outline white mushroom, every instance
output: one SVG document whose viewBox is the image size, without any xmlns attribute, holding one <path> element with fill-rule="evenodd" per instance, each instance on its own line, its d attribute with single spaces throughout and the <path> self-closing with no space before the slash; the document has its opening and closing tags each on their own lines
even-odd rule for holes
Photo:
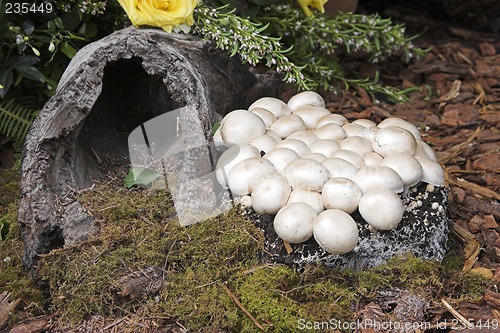
<svg viewBox="0 0 500 333">
<path fill-rule="evenodd" d="M 440 164 L 430 159 L 424 157 L 418 156 L 414 156 L 420 163 L 422 167 L 423 171 L 422 179 L 421 180 L 430 184 L 437 186 L 444 186 L 445 184 L 444 171 Z"/>
<path fill-rule="evenodd" d="M 295 95 L 291 97 L 287 104 L 288 108 L 293 112 L 294 112 L 301 107 L 307 105 L 314 106 L 325 107 L 325 102 L 323 98 L 317 93 L 312 91 L 305 91 Z"/>
<path fill-rule="evenodd" d="M 349 150 L 339 149 L 331 154 L 332 157 L 335 157 L 343 159 L 351 163 L 357 167 L 358 168 L 364 166 L 364 162 L 361 156 L 354 152 Z"/>
<path fill-rule="evenodd" d="M 252 208 L 252 200 L 250 196 L 246 195 L 239 198 L 238 202 L 242 207 L 243 208 L 248 209 Z"/>
<path fill-rule="evenodd" d="M 348 123 L 348 121 L 344 116 L 337 114 L 329 114 L 319 118 L 315 125 L 316 130 L 317 129 L 327 124 L 335 124 L 341 126 L 342 126 Z"/>
<path fill-rule="evenodd" d="M 380 128 L 384 128 L 390 126 L 394 126 L 403 128 L 409 131 L 415 138 L 416 139 L 421 139 L 421 135 L 420 132 L 417 127 L 413 124 L 400 118 L 394 117 L 389 117 L 391 118 L 387 118 L 378 124 L 379 129 Z"/>
<path fill-rule="evenodd" d="M 389 167 L 398 173 L 402 179 L 406 187 L 412 186 L 418 183 L 421 179 L 423 175 L 423 171 L 422 167 L 419 162 L 416 158 L 412 156 L 407 154 L 400 153 L 398 154 L 392 154 L 388 155 L 380 162 L 379 166 L 385 166 Z"/>
<path fill-rule="evenodd" d="M 360 156 L 362 156 L 367 153 L 372 152 L 373 152 L 372 143 L 372 142 L 362 137 L 358 136 L 351 136 L 344 139 L 339 142 L 340 148 L 344 150 L 348 150 L 354 152 Z"/>
<path fill-rule="evenodd" d="M 298 115 L 291 114 L 278 119 L 274 122 L 270 128 L 272 131 L 276 133 L 279 137 L 283 139 L 287 137 L 292 133 L 301 130 L 305 130 L 306 128 L 305 124 L 301 117 L 297 116 Z"/>
<path fill-rule="evenodd" d="M 356 166 L 349 162 L 343 159 L 339 158 L 330 158 L 323 161 L 322 164 L 329 170 L 331 179 L 339 177 L 347 178 L 352 180 L 356 174 L 358 170 Z"/>
<path fill-rule="evenodd" d="M 255 147 L 260 151 L 263 151 L 265 154 L 275 148 L 277 144 L 277 140 L 271 136 L 269 135 L 264 134 L 259 136 L 258 136 L 250 140 L 249 144 Z"/>
<path fill-rule="evenodd" d="M 286 138 L 288 139 L 283 140 L 276 145 L 276 148 L 288 148 L 293 150 L 300 156 L 310 153 L 310 151 L 307 145 L 302 141 L 295 139 L 290 139 Z"/>
<path fill-rule="evenodd" d="M 251 195 L 253 210 L 259 214 L 275 214 L 286 204 L 291 192 L 291 187 L 281 175 L 275 172 L 266 175 L 253 183 L 253 190 Z"/>
<path fill-rule="evenodd" d="M 306 130 L 296 131 L 290 134 L 287 138 L 288 139 L 294 139 L 299 140 L 305 143 L 308 147 L 319 139 L 317 137 L 314 133 L 314 130 L 310 130 Z"/>
<path fill-rule="evenodd" d="M 323 187 L 322 194 L 323 203 L 326 209 L 339 209 L 349 214 L 353 213 L 357 209 L 361 195 L 362 195 L 361 191 L 357 185 L 350 179 L 338 177 L 328 180 Z"/>
<path fill-rule="evenodd" d="M 363 134 L 366 130 L 367 129 L 363 126 L 359 124 L 349 123 L 346 124 L 341 127 L 343 128 L 345 132 L 347 137 L 354 136 L 363 136 Z"/>
<path fill-rule="evenodd" d="M 397 172 L 390 168 L 385 166 L 362 166 L 358 171 L 354 177 L 353 181 L 357 184 L 363 193 L 374 190 L 383 189 L 390 189 L 398 193 L 404 191 L 404 183 L 402 179 Z"/>
<path fill-rule="evenodd" d="M 346 134 L 342 127 L 336 124 L 330 123 L 331 124 L 327 124 L 323 125 L 315 130 L 315 134 L 321 141 L 322 139 L 337 140 L 344 139 L 346 136 Z"/>
<path fill-rule="evenodd" d="M 260 117 L 262 119 L 266 126 L 266 128 L 269 128 L 277 119 L 275 115 L 270 111 L 266 109 L 258 107 L 254 108 L 250 112 L 254 113 Z"/>
<path fill-rule="evenodd" d="M 275 217 L 273 225 L 278 236 L 285 241 L 292 244 L 305 242 L 312 236 L 314 223 L 317 217 L 317 213 L 312 207 L 305 203 L 295 202 L 297 203 L 291 203 L 286 205 L 279 210 Z"/>
<path fill-rule="evenodd" d="M 425 142 L 417 139 L 416 141 L 417 143 L 416 151 L 414 156 L 419 156 L 428 158 L 434 161 L 438 161 L 437 160 L 435 153 L 431 147 Z"/>
<path fill-rule="evenodd" d="M 291 162 L 297 159 L 299 159 L 299 155 L 293 150 L 288 148 L 275 148 L 263 156 L 263 158 L 267 159 L 273 164 L 275 168 L 278 173 L 282 173 L 285 167 Z"/>
<path fill-rule="evenodd" d="M 247 159 L 240 162 L 233 167 L 229 173 L 228 178 L 228 184 L 232 193 L 242 196 L 252 193 L 253 183 L 265 175 L 275 171 L 273 164 L 269 160 L 259 157 L 255 157 L 253 158 Z"/>
<path fill-rule="evenodd" d="M 313 228 L 313 232 L 316 242 L 320 245 L 322 249 L 329 253 L 338 255 L 347 253 L 353 250 L 356 246 L 358 241 L 359 235 L 358 229 L 356 223 L 350 215 L 338 209 L 329 209 L 319 214 Z"/>
<path fill-rule="evenodd" d="M 357 124 L 362 126 L 366 128 L 369 128 L 373 126 L 378 126 L 374 122 L 368 119 L 357 119 L 352 122 L 353 124 Z"/>
<path fill-rule="evenodd" d="M 330 176 L 328 169 L 320 163 L 316 161 L 308 159 L 304 159 L 300 158 L 292 162 L 285 167 L 283 174 L 288 183 L 292 186 L 292 189 L 301 189 L 306 190 L 321 191 L 324 184 L 329 178 Z"/>
<path fill-rule="evenodd" d="M 321 213 L 325 208 L 323 204 L 322 196 L 320 192 L 315 191 L 311 191 L 299 189 L 296 189 L 291 192 L 287 203 L 300 202 L 306 203 L 315 209 L 316 213 Z"/>
<path fill-rule="evenodd" d="M 362 156 L 364 163 L 365 166 L 377 166 L 383 159 L 383 157 L 377 153 L 376 153 L 372 151 L 367 153 Z"/>
<path fill-rule="evenodd" d="M 310 159 L 316 161 L 320 163 L 327 159 L 328 158 L 324 155 L 320 153 L 308 153 L 310 154 L 306 154 L 302 156 L 301 157 L 301 158 L 306 159 Z"/>
<path fill-rule="evenodd" d="M 239 145 L 234 145 L 228 148 L 219 158 L 216 165 L 216 177 L 219 183 L 223 188 L 228 188 L 227 182 L 227 178 L 231 170 L 235 165 L 244 160 L 255 157 L 259 157 L 260 153 L 258 149 L 254 147 L 247 143 Z"/>
<path fill-rule="evenodd" d="M 269 136 L 275 139 L 277 143 L 281 141 L 281 137 L 276 133 L 270 129 L 267 129 L 264 134 Z"/>
<path fill-rule="evenodd" d="M 290 114 L 291 112 L 288 107 L 284 102 L 279 99 L 270 97 L 264 97 L 257 100 L 252 104 L 250 106 L 247 110 L 251 111 L 256 108 L 263 108 L 270 111 L 274 114 L 276 118 L 280 118 Z"/>
<path fill-rule="evenodd" d="M 368 191 L 362 195 L 359 204 L 359 211 L 364 220 L 375 229 L 380 230 L 391 230 L 397 227 L 402 219 L 404 211 L 404 206 L 399 196 L 389 189 L 380 189 L 378 190 Z"/>
<path fill-rule="evenodd" d="M 334 151 L 341 149 L 339 145 L 336 141 L 332 140 L 324 139 L 323 140 L 319 140 L 315 142 L 309 146 L 311 154 L 312 153 L 319 153 L 324 155 L 328 158 L 330 158 Z"/>
<path fill-rule="evenodd" d="M 399 153 L 406 153 L 410 155 L 414 155 L 416 148 L 417 143 L 412 133 L 405 129 L 400 127 L 391 126 L 387 126 L 378 130 L 375 135 L 375 140 L 373 143 L 373 150 L 381 155 L 385 157 L 390 154 Z"/>
<path fill-rule="evenodd" d="M 220 151 L 223 151 L 228 148 L 227 147 L 224 142 L 221 135 L 220 128 L 220 126 L 215 132 L 213 136 L 213 141 L 216 149 Z"/>
<path fill-rule="evenodd" d="M 222 140 L 228 145 L 247 143 L 254 137 L 264 134 L 266 126 L 260 117 L 253 113 L 245 110 L 236 110 L 227 114 L 222 121 L 220 127 Z"/>
<path fill-rule="evenodd" d="M 293 113 L 293 114 L 298 116 L 302 118 L 307 128 L 314 129 L 317 122 L 320 118 L 326 115 L 331 115 L 330 111 L 323 107 L 315 106 L 302 106 Z"/>
</svg>

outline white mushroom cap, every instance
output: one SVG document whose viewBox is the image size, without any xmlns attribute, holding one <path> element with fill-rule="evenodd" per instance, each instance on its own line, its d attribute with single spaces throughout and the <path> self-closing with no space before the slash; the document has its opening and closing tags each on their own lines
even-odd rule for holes
<svg viewBox="0 0 500 333">
<path fill-rule="evenodd" d="M 332 140 L 324 139 L 323 140 L 319 140 L 310 145 L 310 152 L 313 153 L 319 153 L 325 155 L 327 158 L 331 157 L 331 153 L 332 155 L 334 151 L 341 149 L 339 145 L 336 141 Z"/>
<path fill-rule="evenodd" d="M 252 199 L 253 210 L 259 214 L 275 214 L 286 204 L 291 192 L 291 186 L 286 181 L 284 177 L 277 173 L 273 172 L 264 176 L 253 184 Z"/>
<path fill-rule="evenodd" d="M 283 174 L 288 183 L 292 186 L 292 189 L 301 189 L 306 190 L 321 191 L 324 184 L 329 178 L 330 176 L 328 169 L 320 163 L 313 160 L 300 158 L 292 162 L 285 167 Z"/>
<path fill-rule="evenodd" d="M 303 106 L 309 105 L 314 106 L 325 107 L 325 102 L 323 98 L 317 93 L 312 91 L 305 91 L 295 95 L 291 97 L 287 104 L 288 108 L 293 112 L 294 112 L 298 109 Z"/>
<path fill-rule="evenodd" d="M 290 139 L 286 138 L 288 139 L 283 140 L 276 145 L 276 148 L 288 148 L 294 150 L 300 156 L 310 153 L 310 151 L 307 145 L 302 141 L 295 139 Z"/>
<path fill-rule="evenodd" d="M 339 142 L 340 148 L 344 150 L 348 150 L 354 152 L 360 156 L 362 156 L 367 153 L 372 152 L 373 152 L 372 143 L 372 142 L 362 137 L 358 136 L 352 136 L 346 138 Z"/>
<path fill-rule="evenodd" d="M 306 128 L 305 124 L 301 117 L 297 116 L 298 115 L 291 114 L 278 119 L 271 125 L 270 129 L 283 139 L 287 137 L 292 133 L 301 130 L 305 130 Z"/>
<path fill-rule="evenodd" d="M 363 134 L 366 130 L 367 129 L 363 126 L 359 124 L 349 123 L 346 124 L 341 127 L 343 128 L 345 132 L 347 137 L 354 136 L 363 136 Z"/>
<path fill-rule="evenodd" d="M 353 180 L 359 187 L 363 193 L 374 190 L 385 189 L 390 189 L 396 192 L 402 192 L 404 189 L 404 183 L 403 181 L 397 172 L 390 168 L 385 166 L 364 166 L 359 169 L 355 176 Z"/>
<path fill-rule="evenodd" d="M 260 117 L 253 113 L 245 110 L 236 110 L 227 114 L 223 119 L 220 126 L 221 134 L 223 140 L 227 145 L 247 143 L 254 137 L 264 134 L 266 126 Z"/>
<path fill-rule="evenodd" d="M 263 156 L 263 158 L 267 159 L 273 164 L 275 168 L 278 173 L 282 173 L 285 167 L 291 162 L 297 159 L 299 159 L 299 155 L 293 150 L 288 148 L 275 148 Z"/>
<path fill-rule="evenodd" d="M 286 205 L 279 210 L 275 217 L 273 225 L 278 236 L 285 241 L 293 244 L 305 242 L 312 236 L 314 223 L 317 217 L 316 211 L 306 203 L 297 202 L 295 203 L 291 203 Z"/>
<path fill-rule="evenodd" d="M 227 182 L 227 178 L 231 170 L 235 165 L 244 160 L 255 157 L 260 157 L 260 153 L 258 149 L 254 147 L 247 143 L 239 145 L 234 145 L 228 148 L 219 158 L 216 165 L 216 177 L 219 183 L 223 188 L 228 188 Z"/>
<path fill-rule="evenodd" d="M 269 128 L 277 119 L 275 115 L 270 111 L 266 109 L 258 107 L 253 109 L 250 112 L 254 113 L 260 117 L 262 119 L 266 126 L 266 128 Z"/>
<path fill-rule="evenodd" d="M 320 192 L 315 191 L 311 191 L 299 189 L 296 189 L 291 192 L 287 203 L 302 202 L 307 204 L 314 208 L 317 214 L 321 213 L 325 208 L 323 204 L 322 196 Z"/>
<path fill-rule="evenodd" d="M 313 229 L 314 238 L 321 248 L 327 252 L 333 254 L 344 254 L 353 250 L 356 246 L 358 241 L 359 235 L 358 229 L 356 223 L 350 215 L 338 209 L 329 209 L 319 214 Z"/>
<path fill-rule="evenodd" d="M 302 156 L 301 157 L 301 158 L 306 159 L 310 159 L 316 161 L 320 163 L 327 159 L 328 158 L 324 155 L 320 153 L 308 153 L 310 154 L 306 154 Z"/>
<path fill-rule="evenodd" d="M 377 131 L 375 135 L 375 140 L 373 143 L 373 150 L 381 155 L 385 157 L 390 154 L 399 153 L 406 153 L 410 155 L 414 155 L 416 148 L 417 144 L 415 139 L 411 132 L 403 128 L 399 127 L 391 126 L 387 126 Z"/>
<path fill-rule="evenodd" d="M 228 178 L 228 184 L 231 191 L 233 193 L 240 196 L 249 194 L 252 192 L 253 184 L 265 175 L 276 171 L 273 165 L 269 160 L 259 157 L 255 157 L 253 158 L 247 159 L 240 162 L 233 167 L 229 173 Z"/>
<path fill-rule="evenodd" d="M 321 116 L 323 117 L 319 118 L 315 125 L 316 130 L 317 129 L 327 124 L 335 124 L 340 126 L 340 127 L 348 123 L 348 121 L 344 116 L 337 114 L 328 114 L 330 115 Z"/>
<path fill-rule="evenodd" d="M 277 143 L 281 141 L 281 137 L 276 133 L 270 129 L 267 129 L 264 134 L 269 136 L 275 139 Z"/>
<path fill-rule="evenodd" d="M 421 139 L 421 135 L 420 132 L 417 127 L 413 124 L 400 118 L 394 117 L 389 117 L 391 118 L 387 118 L 378 124 L 379 129 L 380 128 L 384 128 L 388 126 L 394 126 L 403 128 L 409 131 L 415 138 L 416 139 Z"/>
<path fill-rule="evenodd" d="M 359 204 L 359 211 L 364 220 L 375 229 L 380 230 L 391 230 L 397 227 L 397 226 L 402 219 L 404 211 L 404 206 L 399 196 L 389 189 L 381 189 L 366 192 L 361 197 Z"/>
<path fill-rule="evenodd" d="M 336 140 L 344 139 L 346 136 L 346 134 L 342 127 L 336 124 L 330 123 L 332 124 L 326 124 L 316 129 L 315 132 L 316 136 L 321 140 L 323 139 Z"/>
<path fill-rule="evenodd" d="M 366 127 L 365 129 L 361 134 L 362 137 L 368 140 L 373 143 L 375 139 L 375 135 L 380 129 L 380 128 L 376 126 Z"/>
<path fill-rule="evenodd" d="M 339 158 L 329 158 L 321 163 L 328 169 L 330 173 L 330 177 L 334 179 L 335 178 L 340 177 L 347 178 L 352 180 L 356 174 L 358 170 L 356 166 L 349 162 L 343 159 Z"/>
<path fill-rule="evenodd" d="M 433 150 L 426 142 L 416 139 L 417 145 L 416 149 L 415 156 L 419 156 L 428 158 L 434 161 L 438 161 L 434 151 Z"/>
<path fill-rule="evenodd" d="M 289 115 L 291 112 L 288 107 L 284 102 L 279 99 L 271 97 L 264 97 L 257 100 L 252 104 L 250 106 L 247 110 L 251 111 L 256 108 L 263 108 L 270 111 L 274 114 L 276 118 L 280 118 L 284 116 Z"/>
<path fill-rule="evenodd" d="M 423 170 L 422 181 L 437 186 L 444 186 L 445 184 L 444 171 L 440 164 L 430 159 L 424 157 L 418 156 L 414 157 L 419 161 L 421 165 Z"/>
<path fill-rule="evenodd" d="M 335 157 L 343 159 L 351 163 L 357 167 L 358 168 L 364 166 L 364 162 L 361 156 L 356 153 L 352 151 L 343 149 L 339 149 L 331 154 L 332 157 Z"/>
<path fill-rule="evenodd" d="M 323 107 L 315 106 L 302 106 L 293 113 L 293 114 L 298 116 L 302 118 L 307 128 L 314 129 L 317 122 L 320 118 L 326 115 L 331 115 L 330 111 Z"/>
<path fill-rule="evenodd" d="M 286 138 L 289 139 L 296 139 L 301 141 L 305 143 L 308 147 L 319 139 L 317 137 L 314 133 L 314 130 L 303 130 L 292 133 Z"/>
<path fill-rule="evenodd" d="M 394 170 L 399 174 L 403 181 L 406 187 L 412 186 L 418 183 L 421 179 L 423 175 L 423 171 L 422 167 L 419 162 L 416 158 L 412 156 L 407 154 L 400 153 L 398 154 L 393 154 L 387 155 L 379 165 L 389 167 Z"/>
<path fill-rule="evenodd" d="M 362 195 L 361 191 L 357 185 L 352 180 L 345 178 L 334 178 L 327 181 L 323 187 L 322 194 L 323 203 L 326 209 L 339 209 L 349 214 L 353 213 L 357 209 L 361 195 Z"/>
<path fill-rule="evenodd" d="M 254 138 L 249 142 L 252 146 L 256 147 L 259 151 L 264 151 L 262 152 L 266 153 L 270 151 L 275 148 L 278 142 L 276 139 L 269 135 L 264 134 Z"/>
<path fill-rule="evenodd" d="M 220 126 L 215 132 L 213 136 L 213 141 L 216 149 L 220 151 L 223 151 L 228 148 L 227 147 L 222 138 L 220 130 Z"/>
<path fill-rule="evenodd" d="M 366 128 L 369 128 L 373 126 L 377 126 L 377 124 L 372 121 L 368 119 L 358 119 L 351 122 L 354 124 L 358 124 Z"/>
<path fill-rule="evenodd" d="M 237 199 L 237 203 L 235 198 L 235 203 L 240 204 L 243 208 L 247 209 L 252 208 L 252 200 L 250 196 L 246 195 L 238 198 L 240 199 L 238 201 Z"/>
<path fill-rule="evenodd" d="M 380 164 L 380 163 L 383 159 L 383 157 L 377 153 L 376 153 L 372 151 L 367 153 L 362 156 L 365 166 L 376 166 Z"/>
</svg>

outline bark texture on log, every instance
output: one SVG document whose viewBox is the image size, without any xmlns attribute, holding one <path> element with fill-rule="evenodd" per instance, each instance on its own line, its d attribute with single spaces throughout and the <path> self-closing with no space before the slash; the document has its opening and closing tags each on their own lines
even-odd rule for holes
<svg viewBox="0 0 500 333">
<path fill-rule="evenodd" d="M 19 212 L 19 222 L 25 246 L 23 259 L 26 266 L 33 267 L 38 254 L 46 253 L 54 248 L 76 244 L 86 239 L 93 230 L 93 219 L 68 192 L 89 187 L 94 180 L 104 175 L 98 160 L 104 153 L 128 160 L 127 136 L 132 130 L 146 121 L 174 109 L 190 106 L 182 116 L 184 129 L 189 131 L 189 120 L 197 118 L 197 123 L 202 124 L 204 135 L 208 139 L 212 124 L 226 113 L 234 109 L 247 106 L 248 102 L 244 97 L 256 83 L 256 77 L 237 61 L 229 58 L 224 54 L 210 49 L 210 45 L 191 36 L 171 34 L 158 30 L 131 27 L 115 33 L 80 50 L 64 73 L 54 97 L 48 102 L 30 130 L 25 146 L 21 182 L 22 199 Z"/>
</svg>

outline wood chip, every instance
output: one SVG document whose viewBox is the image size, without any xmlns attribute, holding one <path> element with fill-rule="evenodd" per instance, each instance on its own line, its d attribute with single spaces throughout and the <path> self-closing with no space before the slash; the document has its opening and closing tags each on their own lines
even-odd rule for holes
<svg viewBox="0 0 500 333">
<path fill-rule="evenodd" d="M 291 244 L 285 241 L 283 241 L 285 249 L 286 249 L 287 254 L 289 254 L 293 253 L 293 249 L 291 245 L 289 245 Z"/>
<path fill-rule="evenodd" d="M 10 302 L 9 301 L 11 295 L 7 292 L 3 292 L 0 296 L 0 329 L 1 329 L 5 326 L 9 319 L 12 313 L 18 305 L 20 303 L 21 299 L 20 298 Z"/>
<path fill-rule="evenodd" d="M 494 191 L 487 188 L 460 178 L 455 178 L 457 179 L 450 179 L 450 184 L 464 188 L 470 190 L 476 194 L 481 196 L 484 197 L 500 201 L 500 194 Z"/>
<path fill-rule="evenodd" d="M 441 299 L 442 304 L 443 304 L 448 311 L 465 327 L 466 327 L 470 329 L 474 328 L 474 325 L 471 323 L 456 310 L 445 300 L 443 299 Z"/>
</svg>

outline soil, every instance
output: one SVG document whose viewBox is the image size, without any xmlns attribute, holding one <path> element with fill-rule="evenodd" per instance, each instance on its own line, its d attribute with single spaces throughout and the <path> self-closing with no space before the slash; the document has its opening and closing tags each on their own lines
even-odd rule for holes
<svg viewBox="0 0 500 333">
<path fill-rule="evenodd" d="M 394 105 L 384 100 L 384 96 L 376 96 L 380 101 L 375 104 L 366 91 L 361 90 L 339 94 L 323 94 L 331 111 L 342 114 L 350 120 L 359 119 L 369 119 L 378 122 L 390 116 L 396 116 L 408 120 L 422 129 L 423 140 L 431 144 L 445 170 L 449 191 L 449 217 L 452 222 L 450 238 L 462 246 L 465 259 L 463 272 L 473 270 L 496 281 L 494 285 L 500 282 L 500 228 L 497 223 L 500 217 L 500 7 L 495 1 L 474 1 L 468 0 L 452 6 L 453 1 L 447 1 L 448 6 L 441 6 L 439 1 L 418 1 L 402 4 L 396 1 L 372 1 L 362 2 L 359 10 L 366 13 L 377 12 L 396 21 L 406 23 L 408 34 L 419 34 L 414 42 L 417 46 L 431 49 L 425 58 L 407 65 L 394 58 L 380 65 L 382 83 L 405 89 L 414 89 L 408 102 Z M 458 328 L 457 332 L 490 332 L 499 331 L 485 326 L 478 327 L 477 323 L 484 323 L 488 320 L 500 320 L 500 294 L 496 288 L 490 287 L 479 302 L 462 301 L 451 309 L 444 304 L 427 308 L 426 318 L 450 318 L 449 325 L 444 329 L 432 328 L 421 332 L 443 332 Z M 383 307 L 397 307 L 417 301 L 402 292 L 397 295 L 380 295 L 379 299 L 362 308 L 363 318 L 375 320 Z M 352 58 L 345 65 L 351 76 L 365 77 L 373 74 L 374 66 Z M 0 136 L 0 168 L 7 168 L 15 162 L 12 144 Z M 23 323 L 23 332 L 41 332 L 48 327 L 47 323 L 53 316 L 48 316 Z M 476 327 L 467 329 L 463 327 L 459 315 L 475 321 Z M 287 100 L 296 90 L 286 85 L 280 98 Z M 374 332 L 370 328 L 360 332 Z M 401 299 L 399 303 L 393 303 L 396 298 Z"/>
</svg>

